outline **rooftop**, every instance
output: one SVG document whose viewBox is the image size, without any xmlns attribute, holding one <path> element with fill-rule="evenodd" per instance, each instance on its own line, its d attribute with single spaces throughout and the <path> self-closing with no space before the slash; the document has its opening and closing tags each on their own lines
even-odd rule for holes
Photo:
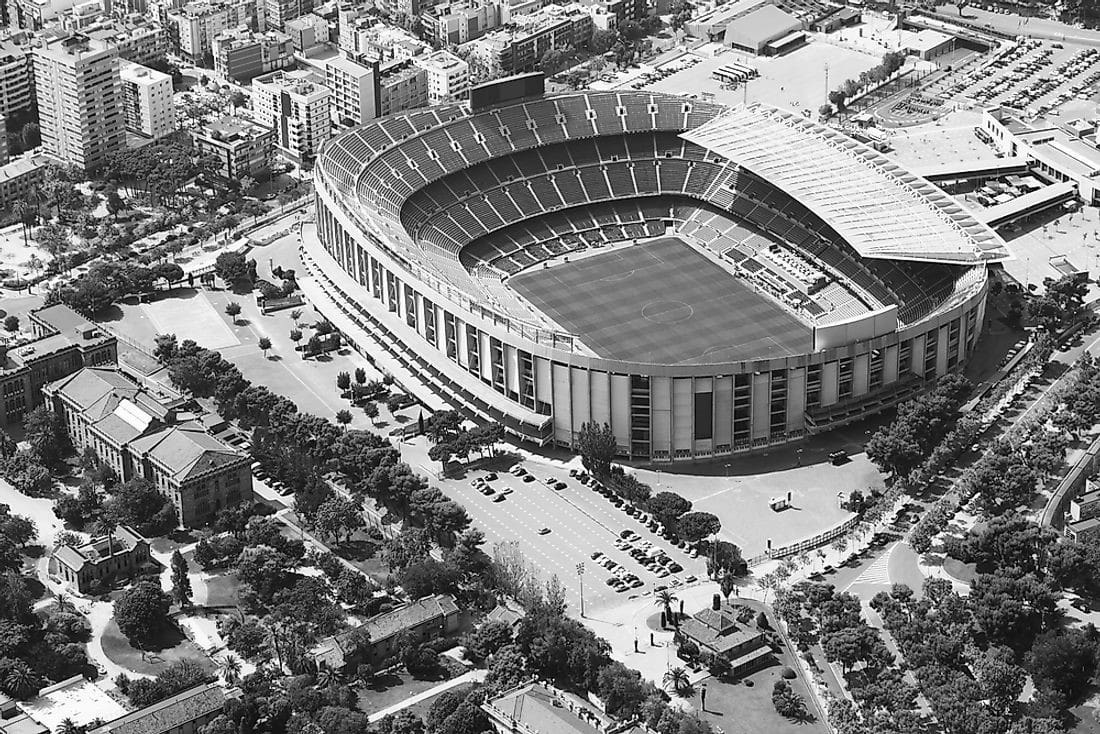
<svg viewBox="0 0 1100 734">
<path fill-rule="evenodd" d="M 508 691 L 486 703 L 483 708 L 491 714 L 495 714 L 504 719 L 504 723 L 528 734 L 601 734 L 607 730 L 611 721 L 576 697 L 571 697 L 540 683 L 531 683 Z"/>
<path fill-rule="evenodd" d="M 165 734 L 169 732 L 184 731 L 190 723 L 219 712 L 227 699 L 239 695 L 238 689 L 223 690 L 217 683 L 208 683 L 187 690 L 167 699 L 125 715 L 91 730 L 88 734 Z"/>
<path fill-rule="evenodd" d="M 841 235 L 863 257 L 965 264 L 1002 261 L 1011 257 L 1002 239 L 940 189 L 912 174 L 881 154 L 837 131 L 794 113 L 758 105 L 730 109 L 700 127 L 682 135 L 765 179 L 806 206 Z"/>
<path fill-rule="evenodd" d="M 0 180 L 6 181 L 15 179 L 33 172 L 42 168 L 48 163 L 48 159 L 42 155 L 30 154 L 12 160 L 8 163 L 0 167 Z"/>
<path fill-rule="evenodd" d="M 228 142 L 250 140 L 259 138 L 271 133 L 271 129 L 256 122 L 240 116 L 226 116 L 205 124 L 202 129 L 203 133 L 210 137 Z"/>
<path fill-rule="evenodd" d="M 76 547 L 64 545 L 58 547 L 53 554 L 55 558 L 74 570 L 79 570 L 87 563 L 97 563 L 117 555 L 121 555 L 129 552 L 140 543 L 146 542 L 143 536 L 125 525 L 119 525 L 112 533 L 110 539 L 105 535 L 91 538 L 88 542 Z"/>
<path fill-rule="evenodd" d="M 800 23 L 796 17 L 779 8 L 774 5 L 766 4 L 752 10 L 732 20 L 727 28 L 726 40 L 730 38 L 729 34 L 734 33 L 743 38 L 747 38 L 762 42 L 787 33 L 795 26 L 800 27 Z"/>
<path fill-rule="evenodd" d="M 57 731 L 62 721 L 70 719 L 79 726 L 87 725 L 96 719 L 109 719 L 123 716 L 126 712 L 125 708 L 96 684 L 78 675 L 56 684 L 40 690 L 39 695 L 32 700 L 20 703 L 19 707 L 33 719 L 52 731 Z"/>
<path fill-rule="evenodd" d="M 123 81 L 139 82 L 144 84 L 171 83 L 171 76 L 155 69 L 120 58 L 120 76 Z"/>
</svg>

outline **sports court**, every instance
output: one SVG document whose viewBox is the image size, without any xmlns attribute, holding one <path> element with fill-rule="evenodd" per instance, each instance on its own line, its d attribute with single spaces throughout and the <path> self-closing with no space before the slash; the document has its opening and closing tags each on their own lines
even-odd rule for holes
<svg viewBox="0 0 1100 734">
<path fill-rule="evenodd" d="M 186 299 L 166 298 L 141 305 L 141 309 L 155 328 L 157 334 L 175 334 L 180 342 L 190 338 L 203 347 L 215 350 L 237 345 L 241 342 L 232 331 L 223 318 L 214 308 L 203 293 L 199 292 Z"/>
<path fill-rule="evenodd" d="M 564 329 L 573 333 L 603 358 L 670 364 L 694 364 L 782 357 L 808 352 L 812 344 L 811 328 L 677 238 L 663 238 L 649 242 L 520 275 L 509 280 L 510 286 Z"/>
</svg>

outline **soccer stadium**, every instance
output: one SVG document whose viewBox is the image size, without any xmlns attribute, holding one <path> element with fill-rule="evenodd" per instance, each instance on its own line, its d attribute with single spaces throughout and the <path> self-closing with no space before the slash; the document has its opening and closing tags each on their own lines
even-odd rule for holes
<svg viewBox="0 0 1100 734">
<path fill-rule="evenodd" d="M 804 117 L 764 106 L 729 108 L 672 95 L 590 91 L 514 99 L 481 106 L 447 105 L 388 116 L 332 139 L 316 165 L 317 217 L 303 235 L 304 289 L 358 351 L 391 356 L 448 404 L 503 423 L 512 434 L 540 445 L 572 446 L 584 422 L 610 423 L 624 457 L 655 461 L 689 460 L 745 452 L 802 438 L 889 407 L 965 364 L 985 322 L 986 265 L 1009 257 L 1002 239 L 940 190 L 870 148 Z"/>
</svg>

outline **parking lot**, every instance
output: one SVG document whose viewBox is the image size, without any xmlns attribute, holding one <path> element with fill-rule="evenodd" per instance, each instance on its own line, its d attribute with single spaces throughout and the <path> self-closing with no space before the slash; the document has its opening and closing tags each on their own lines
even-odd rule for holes
<svg viewBox="0 0 1100 734">
<path fill-rule="evenodd" d="M 672 544 L 641 522 L 648 517 L 633 518 L 591 487 L 586 486 L 561 467 L 527 461 L 520 464 L 524 477 L 500 470 L 494 479 L 485 479 L 493 473 L 474 469 L 461 480 L 443 480 L 441 489 L 465 507 L 475 523 L 487 536 L 487 552 L 497 542 L 518 541 L 525 556 L 543 571 L 546 577 L 556 574 L 567 589 L 570 608 L 577 609 L 578 593 L 577 564 L 584 563 L 585 613 L 591 613 L 626 597 L 649 593 L 662 586 L 675 587 L 705 575 L 705 561 Z M 668 558 L 664 563 L 646 559 L 646 566 L 630 553 L 645 554 L 649 559 Z M 624 578 L 617 589 L 607 584 L 612 578 Z M 631 541 L 621 538 L 627 532 Z"/>
<path fill-rule="evenodd" d="M 1087 101 L 1096 97 L 1100 80 L 1100 50 L 1035 39 L 1030 39 L 1000 56 L 989 65 L 981 68 L 979 73 L 969 75 L 969 82 L 961 80 L 947 90 L 950 95 L 964 95 L 983 105 L 1003 104 L 1041 115 L 1073 100 Z"/>
</svg>

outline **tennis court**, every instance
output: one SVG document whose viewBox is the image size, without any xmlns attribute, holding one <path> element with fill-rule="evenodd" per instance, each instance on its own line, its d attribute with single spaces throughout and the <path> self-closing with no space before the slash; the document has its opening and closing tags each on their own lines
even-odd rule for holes
<svg viewBox="0 0 1100 734">
<path fill-rule="evenodd" d="M 611 359 L 666 364 L 698 364 L 782 357 L 808 352 L 811 348 L 811 328 L 677 238 L 664 238 L 510 278 L 509 285 L 564 329 L 575 334 L 599 355 Z"/>
</svg>

